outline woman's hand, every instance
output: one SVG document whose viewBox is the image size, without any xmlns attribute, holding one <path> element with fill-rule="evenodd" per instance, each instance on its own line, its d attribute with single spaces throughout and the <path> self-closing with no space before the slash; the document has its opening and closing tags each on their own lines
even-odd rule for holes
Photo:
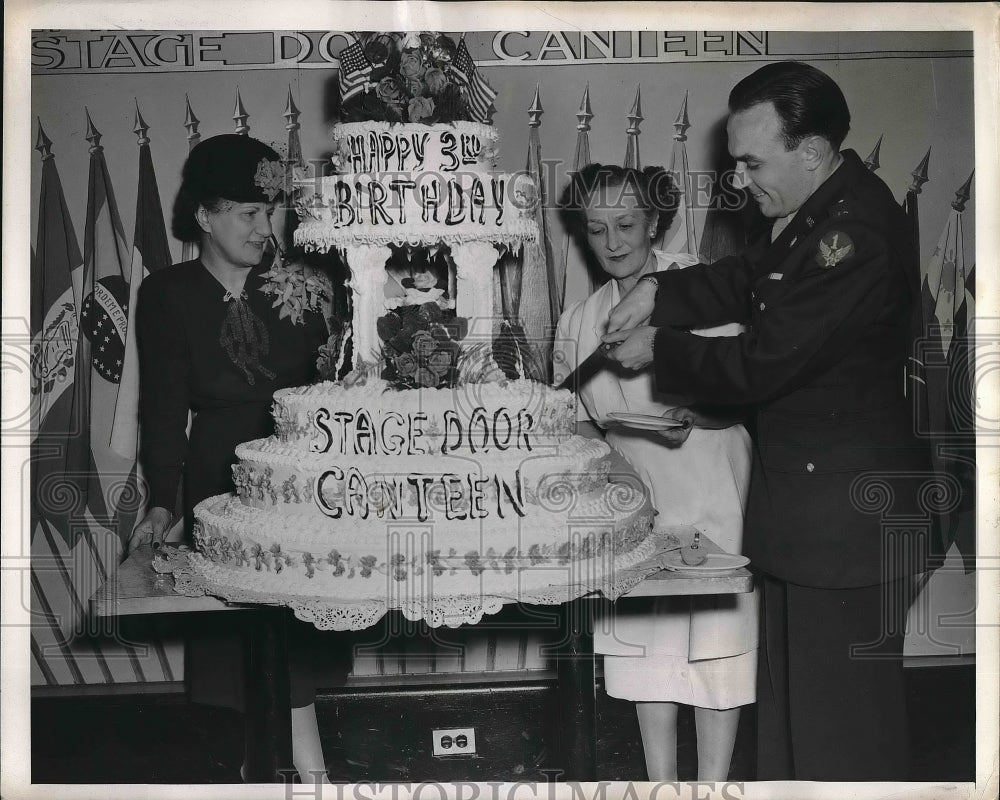
<svg viewBox="0 0 1000 800">
<path fill-rule="evenodd" d="M 658 431 L 659 436 L 665 440 L 664 444 L 671 449 L 679 447 L 688 439 L 698 420 L 698 414 L 690 408 L 680 407 L 669 412 L 665 416 L 683 422 L 685 426 Z"/>
<path fill-rule="evenodd" d="M 654 310 L 657 286 L 649 280 L 639 280 L 636 284 L 612 310 L 609 317 L 607 330 L 608 334 L 631 329 L 646 325 Z"/>
<path fill-rule="evenodd" d="M 677 447 L 685 442 L 695 427 L 710 430 L 720 430 L 740 424 L 739 420 L 728 415 L 722 416 L 716 413 L 708 413 L 691 407 L 681 407 L 673 410 L 665 415 L 684 423 L 684 427 L 658 431 L 659 435 L 668 441 L 667 447 Z"/>
<path fill-rule="evenodd" d="M 653 343 L 657 329 L 649 326 L 644 326 L 638 328 L 605 334 L 602 338 L 602 342 L 611 346 L 607 351 L 607 357 L 619 363 L 627 369 L 639 371 L 653 362 Z"/>
<path fill-rule="evenodd" d="M 128 552 L 150 544 L 157 546 L 161 545 L 164 537 L 169 530 L 173 515 L 169 510 L 163 507 L 154 507 L 149 510 L 144 518 L 135 528 L 128 542 Z"/>
</svg>

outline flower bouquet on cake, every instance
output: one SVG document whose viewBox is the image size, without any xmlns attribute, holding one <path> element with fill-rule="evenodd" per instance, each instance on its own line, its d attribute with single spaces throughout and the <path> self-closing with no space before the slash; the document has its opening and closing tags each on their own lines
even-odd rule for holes
<svg viewBox="0 0 1000 800">
<path fill-rule="evenodd" d="M 381 377 L 395 388 L 401 389 L 450 387 L 456 384 L 458 377 L 458 360 L 462 342 L 468 331 L 468 321 L 444 310 L 435 302 L 428 302 L 418 306 L 402 306 L 381 317 L 376 324 L 382 346 L 383 366 Z"/>
<path fill-rule="evenodd" d="M 457 43 L 446 34 L 434 32 L 356 32 L 354 42 L 341 55 L 341 101 L 340 116 L 342 122 L 371 121 L 406 122 L 432 124 L 444 122 L 470 121 L 476 118 L 468 103 L 468 89 L 473 65 L 463 42 Z"/>
</svg>

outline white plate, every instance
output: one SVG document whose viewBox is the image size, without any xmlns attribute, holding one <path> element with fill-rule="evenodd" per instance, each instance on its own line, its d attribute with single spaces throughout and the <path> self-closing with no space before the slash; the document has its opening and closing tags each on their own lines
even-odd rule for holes
<svg viewBox="0 0 1000 800">
<path fill-rule="evenodd" d="M 643 414 L 622 412 L 610 412 L 609 418 L 625 426 L 641 430 L 648 430 L 652 431 L 677 429 L 685 427 L 686 423 L 667 417 Z"/>
<path fill-rule="evenodd" d="M 678 550 L 669 552 L 663 557 L 663 563 L 665 568 L 670 570 L 699 573 L 725 573 L 747 565 L 750 560 L 746 556 L 723 553 L 706 553 L 706 561 L 700 565 L 694 566 L 685 564 L 681 557 L 681 552 Z"/>
</svg>

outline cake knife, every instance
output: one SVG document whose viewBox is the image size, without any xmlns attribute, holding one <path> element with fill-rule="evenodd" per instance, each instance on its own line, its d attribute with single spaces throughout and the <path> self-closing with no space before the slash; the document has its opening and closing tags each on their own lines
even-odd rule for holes
<svg viewBox="0 0 1000 800">
<path fill-rule="evenodd" d="M 556 388 L 561 390 L 565 389 L 576 391 L 594 377 L 603 367 L 607 359 L 607 353 L 617 345 L 609 343 L 601 343 L 598 348 L 580 363 Z"/>
</svg>

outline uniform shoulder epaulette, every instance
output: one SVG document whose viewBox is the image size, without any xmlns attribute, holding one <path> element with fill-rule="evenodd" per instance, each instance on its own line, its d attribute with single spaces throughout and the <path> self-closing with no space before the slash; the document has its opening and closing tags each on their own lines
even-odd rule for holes
<svg viewBox="0 0 1000 800">
<path fill-rule="evenodd" d="M 835 219 L 848 218 L 852 216 L 855 210 L 848 196 L 844 195 L 837 200 L 829 210 L 829 219 Z"/>
</svg>

